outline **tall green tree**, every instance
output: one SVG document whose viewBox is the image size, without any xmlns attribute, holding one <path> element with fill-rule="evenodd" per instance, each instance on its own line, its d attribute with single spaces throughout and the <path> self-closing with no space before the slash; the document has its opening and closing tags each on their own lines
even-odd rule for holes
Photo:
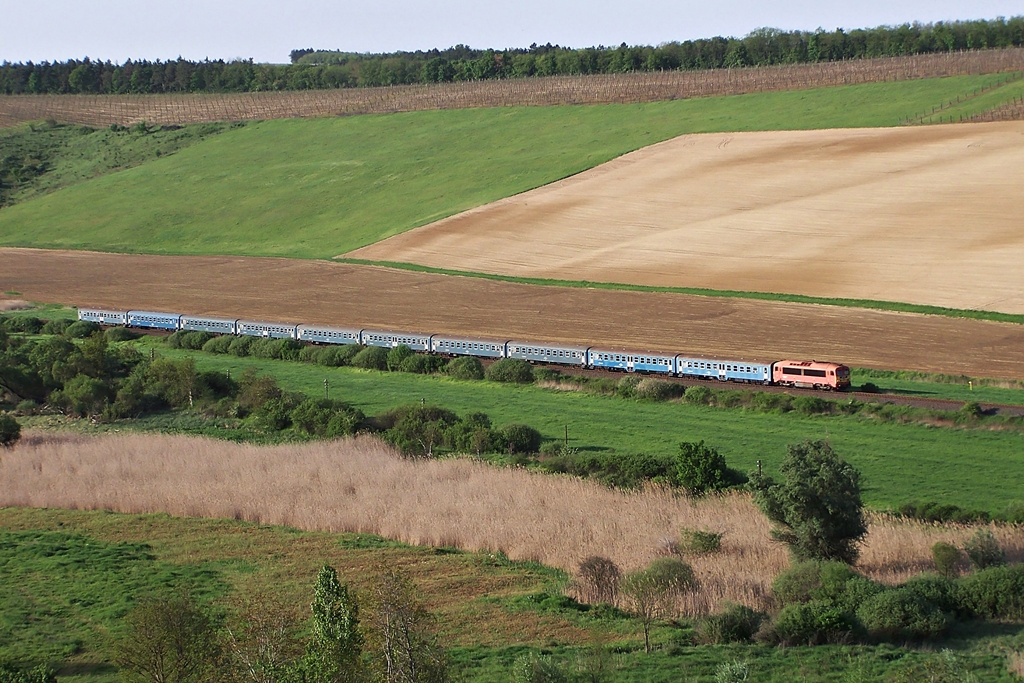
<svg viewBox="0 0 1024 683">
<path fill-rule="evenodd" d="M 801 560 L 833 560 L 854 564 L 858 555 L 858 545 L 867 531 L 863 511 L 858 472 L 835 452 L 827 441 L 809 441 L 789 446 L 787 456 L 780 469 L 783 480 L 779 481 L 758 473 L 751 476 L 751 485 L 755 493 L 755 500 L 762 511 L 776 526 L 771 533 L 775 538 L 787 544 L 795 557 Z"/>
<path fill-rule="evenodd" d="M 307 645 L 304 667 L 307 683 L 344 683 L 361 680 L 361 660 L 363 640 L 359 627 L 359 605 L 354 595 L 350 593 L 347 585 L 339 582 L 336 569 L 326 564 L 319 570 L 314 586 L 314 596 L 311 606 L 311 638 Z"/>
</svg>

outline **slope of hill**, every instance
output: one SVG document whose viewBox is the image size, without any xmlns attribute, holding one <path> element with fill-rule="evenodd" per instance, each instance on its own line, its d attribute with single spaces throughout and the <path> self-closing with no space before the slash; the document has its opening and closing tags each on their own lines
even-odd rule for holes
<svg viewBox="0 0 1024 683">
<path fill-rule="evenodd" d="M 770 292 L 853 299 L 886 300 L 955 308 L 1024 313 L 1024 275 L 1017 266 L 1024 258 L 1018 189 L 1024 181 L 1024 122 L 903 128 L 693 135 L 649 147 L 569 179 L 389 239 L 351 253 L 350 257 L 523 277 Z"/>
<path fill-rule="evenodd" d="M 136 168 L 95 179 L 0 211 L 0 245 L 158 253 L 268 255 L 325 259 L 427 223 L 570 176 L 636 149 L 686 133 L 712 131 L 777 130 L 892 125 L 905 117 L 960 99 L 1006 79 L 1005 75 L 987 75 L 631 105 L 438 111 L 306 121 L 274 121 L 246 126 Z"/>
</svg>

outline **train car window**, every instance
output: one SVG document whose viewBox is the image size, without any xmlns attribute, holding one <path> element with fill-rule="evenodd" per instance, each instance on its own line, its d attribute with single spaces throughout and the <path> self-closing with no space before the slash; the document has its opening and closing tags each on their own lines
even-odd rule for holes
<svg viewBox="0 0 1024 683">
<path fill-rule="evenodd" d="M 823 370 L 810 368 L 804 369 L 804 373 L 806 376 L 821 377 L 825 377 L 827 373 Z"/>
</svg>

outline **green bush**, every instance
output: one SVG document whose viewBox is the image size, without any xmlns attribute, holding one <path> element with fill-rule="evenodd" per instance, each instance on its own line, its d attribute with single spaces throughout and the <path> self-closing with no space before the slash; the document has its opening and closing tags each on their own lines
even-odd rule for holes
<svg viewBox="0 0 1024 683">
<path fill-rule="evenodd" d="M 227 354 L 231 345 L 234 341 L 233 337 L 225 335 L 220 336 L 216 336 L 209 340 L 203 345 L 202 350 L 205 352 L 219 354 Z"/>
<path fill-rule="evenodd" d="M 277 340 L 268 338 L 254 338 L 249 348 L 249 355 L 254 358 L 269 360 L 278 358 Z"/>
<path fill-rule="evenodd" d="M 383 435 L 384 439 L 399 449 L 405 455 L 415 457 L 433 457 L 435 449 L 449 445 L 448 430 L 459 421 L 457 415 L 452 411 L 438 406 L 413 404 L 393 409 L 378 417 L 376 422 L 385 430 Z"/>
<path fill-rule="evenodd" d="M 104 335 L 108 342 L 120 342 L 131 341 L 139 338 L 141 334 L 124 327 L 112 327 L 104 330 Z M 54 323 L 59 321 L 50 321 Z"/>
<path fill-rule="evenodd" d="M 702 441 L 698 442 L 680 442 L 672 484 L 686 490 L 690 495 L 699 496 L 712 491 L 719 491 L 746 481 L 746 477 L 739 472 L 728 467 L 724 458 L 716 448 L 708 446 Z"/>
<path fill-rule="evenodd" d="M 925 640 L 939 638 L 949 627 L 949 619 L 933 604 L 914 591 L 901 588 L 894 588 L 882 591 L 866 599 L 856 610 L 856 616 L 867 631 L 870 637 L 876 640 L 896 642 Z"/>
<path fill-rule="evenodd" d="M 40 330 L 42 334 L 57 335 L 63 335 L 68 327 L 72 324 L 72 320 L 62 319 L 48 320 Z M 115 329 L 126 329 L 124 328 L 111 328 L 108 333 Z"/>
<path fill-rule="evenodd" d="M 41 333 L 46 323 L 40 318 L 33 316 L 12 316 L 2 318 L 3 328 L 10 332 L 30 334 L 37 334 Z M 100 328 L 96 323 L 87 323 L 97 327 L 83 336 L 88 336 Z"/>
<path fill-rule="evenodd" d="M 512 664 L 511 679 L 513 683 L 568 683 L 573 680 L 567 671 L 565 666 L 553 660 L 550 656 L 530 652 L 516 657 Z"/>
<path fill-rule="evenodd" d="M 246 357 L 250 355 L 250 348 L 256 340 L 256 338 L 251 336 L 239 336 L 231 340 L 227 350 L 230 355 L 241 357 Z"/>
<path fill-rule="evenodd" d="M 333 400 L 308 398 L 295 407 L 290 414 L 290 420 L 296 430 L 309 435 L 333 438 L 355 433 L 364 418 L 361 412 L 351 408 L 342 402 Z"/>
<path fill-rule="evenodd" d="M 844 644 L 856 639 L 861 629 L 853 616 L 839 607 L 828 601 L 813 600 L 808 602 L 798 602 L 787 605 L 779 613 L 768 629 L 762 629 L 757 637 L 765 642 L 788 646 L 805 645 Z"/>
<path fill-rule="evenodd" d="M 805 416 L 816 415 L 831 414 L 833 411 L 834 403 L 820 397 L 802 395 L 793 399 L 792 404 L 793 411 Z"/>
<path fill-rule="evenodd" d="M 349 345 L 318 347 L 307 347 L 315 350 L 312 356 L 313 361 L 322 366 L 331 367 L 339 367 L 351 365 L 352 359 L 361 351 L 366 347 L 359 345 L 353 344 Z"/>
<path fill-rule="evenodd" d="M 30 399 L 26 399 L 19 402 L 16 407 L 16 412 L 21 415 L 25 416 L 29 416 L 37 414 L 39 410 L 39 404 L 35 401 Z"/>
<path fill-rule="evenodd" d="M 179 345 L 181 349 L 194 350 L 200 350 L 209 341 L 215 337 L 212 333 L 205 331 L 186 331 L 181 334 Z"/>
<path fill-rule="evenodd" d="M 388 349 L 381 347 L 370 346 L 362 349 L 351 359 L 351 365 L 355 367 L 370 370 L 387 371 Z"/>
<path fill-rule="evenodd" d="M 542 437 L 539 431 L 526 425 L 520 424 L 512 424 L 504 427 L 499 431 L 504 441 L 508 454 L 521 453 L 537 453 L 541 447 Z"/>
<path fill-rule="evenodd" d="M 793 398 L 791 395 L 779 392 L 757 391 L 752 393 L 750 401 L 750 406 L 755 409 L 762 412 L 780 414 L 793 410 Z"/>
<path fill-rule="evenodd" d="M 804 561 L 795 564 L 777 576 L 772 585 L 772 594 L 776 601 L 783 605 L 816 600 L 844 604 L 853 603 L 852 608 L 856 606 L 858 597 L 875 592 L 881 588 L 858 575 L 847 564 L 837 561 Z M 860 585 L 862 581 L 867 581 L 868 585 Z"/>
<path fill-rule="evenodd" d="M 750 642 L 758 632 L 767 615 L 740 604 L 727 603 L 723 611 L 697 620 L 694 636 L 697 644 L 710 645 Z"/>
<path fill-rule="evenodd" d="M 657 401 L 664 401 L 683 396 L 686 388 L 680 383 L 651 377 L 647 377 L 640 380 L 637 384 L 634 391 L 636 398 Z"/>
<path fill-rule="evenodd" d="M 928 522 L 945 522 L 962 523 L 985 522 L 989 521 L 989 513 L 982 511 L 964 509 L 956 505 L 946 503 L 926 502 L 912 502 L 901 505 L 898 509 L 898 513 L 902 516 Z"/>
<path fill-rule="evenodd" d="M 936 574 L 921 574 L 910 579 L 902 585 L 901 589 L 915 593 L 928 602 L 935 606 L 944 613 L 969 616 L 963 609 L 958 600 L 957 585 L 953 580 Z"/>
<path fill-rule="evenodd" d="M 700 405 L 709 405 L 713 397 L 713 392 L 707 387 L 698 385 L 688 388 L 684 395 L 685 400 L 691 404 Z"/>
<path fill-rule="evenodd" d="M 867 393 L 874 394 L 880 393 L 880 389 L 877 385 L 871 382 L 865 382 L 860 386 L 859 391 L 863 393 Z"/>
<path fill-rule="evenodd" d="M 723 534 L 709 531 L 705 531 L 693 529 L 683 529 L 680 535 L 680 540 L 678 546 L 679 551 L 685 555 L 694 555 L 698 556 L 716 553 L 721 549 L 721 542 Z"/>
<path fill-rule="evenodd" d="M 446 365 L 447 361 L 443 358 L 438 356 L 423 354 L 412 354 L 404 359 L 400 364 L 397 369 L 402 372 L 418 374 L 431 374 L 439 370 Z"/>
<path fill-rule="evenodd" d="M 1024 565 L 1013 565 L 992 567 L 978 571 L 957 580 L 957 602 L 965 613 L 989 619 L 1007 619 L 1014 620 L 1024 618 Z"/>
<path fill-rule="evenodd" d="M 14 417 L 7 413 L 0 413 L 0 447 L 5 448 L 13 448 L 16 443 L 20 440 L 21 434 L 21 425 Z"/>
<path fill-rule="evenodd" d="M 64 335 L 73 339 L 83 339 L 89 337 L 97 332 L 101 331 L 101 326 L 93 321 L 77 321 L 69 325 L 65 330 Z"/>
<path fill-rule="evenodd" d="M 978 529 L 972 537 L 965 542 L 964 551 L 970 560 L 972 566 L 977 569 L 984 569 L 1005 564 L 1006 560 L 1005 553 L 990 529 Z"/>
<path fill-rule="evenodd" d="M 547 367 L 534 367 L 533 370 L 534 376 L 534 380 L 538 382 L 545 381 L 557 382 L 561 380 L 563 376 L 559 369 Z"/>
<path fill-rule="evenodd" d="M 525 384 L 534 382 L 533 368 L 527 361 L 520 359 L 505 358 L 497 360 L 486 369 L 485 374 L 486 379 L 493 381 L 501 382 Z"/>
<path fill-rule="evenodd" d="M 480 380 L 484 378 L 484 370 L 482 364 L 478 358 L 467 356 L 463 356 L 452 359 L 446 367 L 445 372 L 450 376 L 456 379 L 467 380 Z"/>
<path fill-rule="evenodd" d="M 623 397 L 628 398 L 637 398 L 636 389 L 642 378 L 634 374 L 630 374 L 617 381 L 616 388 L 617 393 Z"/>
<path fill-rule="evenodd" d="M 392 371 L 399 371 L 401 365 L 407 358 L 411 357 L 415 354 L 407 344 L 401 344 L 390 349 L 387 355 L 387 370 Z"/>
</svg>

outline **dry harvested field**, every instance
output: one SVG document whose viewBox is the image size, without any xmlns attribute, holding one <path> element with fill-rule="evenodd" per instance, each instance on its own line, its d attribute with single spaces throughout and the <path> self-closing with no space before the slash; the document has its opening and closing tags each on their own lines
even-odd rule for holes
<svg viewBox="0 0 1024 683">
<path fill-rule="evenodd" d="M 89 126 L 129 125 L 141 121 L 164 126 L 227 120 L 258 120 L 479 107 L 528 106 L 646 102 L 771 91 L 795 90 L 866 83 L 1018 71 L 1024 69 L 1024 48 L 1003 49 L 754 68 L 510 79 L 441 84 L 311 91 L 210 94 L 125 95 L 21 95 L 0 97 L 0 127 L 47 119 Z"/>
<path fill-rule="evenodd" d="M 18 292 L 10 298 L 88 306 L 149 309 L 299 322 L 346 324 L 509 338 L 602 343 L 643 350 L 669 350 L 729 356 L 752 360 L 775 360 L 787 356 L 836 359 L 856 366 L 969 374 L 976 377 L 1024 379 L 1024 325 L 835 307 L 657 293 L 543 287 L 318 261 L 229 257 L 184 257 L 110 254 L 0 248 L 0 292 Z"/>
<path fill-rule="evenodd" d="M 823 297 L 883 300 L 1024 314 L 1024 232 L 1020 218 L 1024 215 L 1024 121 L 903 128 L 739 133 L 688 135 L 645 148 L 568 179 L 445 219 L 347 254 L 353 257 L 526 277 L 801 294 Z"/>
<path fill-rule="evenodd" d="M 183 516 L 241 519 L 313 530 L 368 532 L 418 545 L 452 546 L 468 550 L 501 551 L 514 559 L 534 560 L 572 572 L 584 558 L 596 553 L 608 557 L 629 572 L 646 564 L 685 528 L 711 530 L 723 534 L 722 553 L 692 560 L 703 590 L 685 599 L 684 609 L 693 615 L 715 610 L 724 599 L 766 609 L 771 580 L 786 567 L 786 549 L 770 540 L 769 524 L 744 494 L 694 500 L 656 489 L 635 493 L 612 490 L 593 482 L 489 466 L 472 460 L 405 460 L 373 437 L 300 445 L 261 447 L 179 436 L 29 434 L 0 465 L 0 507 L 13 506 L 166 513 Z M 896 583 L 931 568 L 929 547 L 939 540 L 960 544 L 973 532 L 969 527 L 946 528 L 879 518 L 873 520 L 857 567 L 873 579 Z M 1011 562 L 1024 558 L 1024 534 L 1018 526 L 993 528 Z"/>
</svg>

